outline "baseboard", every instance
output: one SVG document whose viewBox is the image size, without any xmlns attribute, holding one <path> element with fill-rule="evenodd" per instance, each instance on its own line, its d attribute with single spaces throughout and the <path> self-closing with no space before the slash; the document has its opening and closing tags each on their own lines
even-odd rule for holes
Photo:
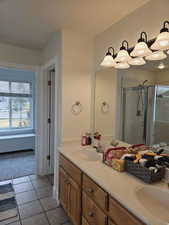
<svg viewBox="0 0 169 225">
<path fill-rule="evenodd" d="M 53 184 L 53 197 L 56 201 L 58 206 L 60 205 L 59 197 L 59 193 L 57 189 L 56 191 L 56 188 Z"/>
</svg>

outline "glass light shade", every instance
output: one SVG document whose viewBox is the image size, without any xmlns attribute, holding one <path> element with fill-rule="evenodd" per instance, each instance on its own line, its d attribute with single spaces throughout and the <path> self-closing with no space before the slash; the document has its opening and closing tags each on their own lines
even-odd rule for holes
<svg viewBox="0 0 169 225">
<path fill-rule="evenodd" d="M 165 67 L 164 63 L 160 63 L 158 67 L 160 69 L 164 69 Z"/>
<path fill-rule="evenodd" d="M 135 57 L 137 58 L 132 58 L 128 63 L 131 65 L 142 65 L 146 64 L 145 60 L 141 57 Z"/>
<path fill-rule="evenodd" d="M 151 61 L 156 60 L 161 60 L 167 58 L 167 55 L 162 51 L 156 51 L 158 52 L 154 52 L 150 55 L 146 57 L 146 60 L 153 60 Z"/>
<path fill-rule="evenodd" d="M 127 51 L 128 50 L 123 50 L 125 49 L 121 50 L 118 52 L 116 59 L 115 57 L 115 61 L 117 62 L 128 62 L 131 58 Z"/>
<path fill-rule="evenodd" d="M 133 51 L 132 51 L 130 55 L 134 57 L 143 57 L 151 54 L 152 52 L 148 47 L 146 43 L 144 42 L 138 42 L 135 46 Z"/>
<path fill-rule="evenodd" d="M 169 54 L 169 50 L 168 49 L 167 54 Z"/>
<path fill-rule="evenodd" d="M 165 50 L 169 49 L 169 32 L 163 32 L 161 33 L 157 36 L 156 41 L 152 44 L 151 49 L 154 50 Z"/>
<path fill-rule="evenodd" d="M 100 65 L 104 67 L 113 67 L 115 64 L 115 62 L 112 56 L 110 55 L 106 55 L 103 60 L 101 64 Z"/>
<path fill-rule="evenodd" d="M 115 68 L 120 69 L 126 69 L 130 67 L 130 65 L 126 62 L 118 62 L 120 63 L 116 63 Z"/>
</svg>

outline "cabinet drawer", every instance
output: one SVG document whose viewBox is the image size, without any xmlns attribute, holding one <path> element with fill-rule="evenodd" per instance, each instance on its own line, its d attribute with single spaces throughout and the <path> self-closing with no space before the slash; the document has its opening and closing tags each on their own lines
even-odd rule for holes
<svg viewBox="0 0 169 225">
<path fill-rule="evenodd" d="M 85 175 L 83 175 L 83 191 L 85 191 L 87 195 L 95 201 L 103 210 L 107 211 L 108 207 L 108 194 L 103 190 L 87 176 Z"/>
<path fill-rule="evenodd" d="M 107 225 L 107 217 L 103 212 L 94 202 L 94 201 L 89 198 L 85 192 L 83 192 L 83 217 L 87 220 L 90 225 Z"/>
<path fill-rule="evenodd" d="M 85 219 L 83 216 L 82 221 L 82 225 L 89 225 L 89 224 Z"/>
<path fill-rule="evenodd" d="M 73 179 L 77 184 L 81 185 L 81 181 L 82 173 L 80 169 L 78 168 L 72 163 L 68 160 L 62 155 L 60 153 L 60 165 Z"/>
<path fill-rule="evenodd" d="M 143 223 L 138 219 L 130 213 L 129 214 L 128 210 L 121 206 L 117 201 L 110 197 L 109 202 L 109 214 L 113 221 L 118 225 L 146 225 Z"/>
</svg>

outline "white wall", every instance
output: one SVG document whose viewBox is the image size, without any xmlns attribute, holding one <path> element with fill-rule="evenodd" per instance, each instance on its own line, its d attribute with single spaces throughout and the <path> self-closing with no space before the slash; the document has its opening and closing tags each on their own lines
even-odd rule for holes
<svg viewBox="0 0 169 225">
<path fill-rule="evenodd" d="M 63 30 L 62 33 L 62 140 L 75 140 L 80 139 L 83 132 L 89 131 L 90 127 L 91 111 L 91 79 L 93 71 L 93 41 L 86 36 L 78 33 L 67 30 Z M 80 115 L 76 116 L 71 113 L 71 107 L 76 101 L 80 101 L 83 107 L 83 111 Z"/>
<path fill-rule="evenodd" d="M 52 59 L 57 56 L 59 56 L 59 55 L 61 51 L 61 40 L 62 42 L 61 37 L 62 39 L 61 33 L 62 35 L 61 30 L 56 31 L 58 32 L 53 33 L 51 37 L 48 41 L 46 45 L 42 51 L 42 60 L 43 64 L 45 64 Z"/>
<path fill-rule="evenodd" d="M 27 65 L 36 66 L 41 64 L 41 52 L 40 50 L 36 50 L 28 49 L 12 45 L 8 44 L 0 43 L 0 62 L 10 63 L 22 65 Z"/>
<path fill-rule="evenodd" d="M 116 105 L 117 93 L 117 78 L 115 70 L 109 69 L 106 69 L 96 72 L 96 78 L 95 76 L 96 81 L 95 92 L 95 131 L 99 131 L 106 139 L 110 137 L 115 137 L 115 133 L 116 121 L 115 117 L 116 111 L 117 110 L 115 106 Z M 103 113 L 101 109 L 102 104 L 104 101 L 109 104 L 109 109 L 107 113 Z"/>
</svg>

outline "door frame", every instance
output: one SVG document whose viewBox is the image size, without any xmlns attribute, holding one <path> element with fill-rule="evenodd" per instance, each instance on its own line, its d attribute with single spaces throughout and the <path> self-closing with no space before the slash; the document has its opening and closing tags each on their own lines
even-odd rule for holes
<svg viewBox="0 0 169 225">
<path fill-rule="evenodd" d="M 54 125 L 55 129 L 54 134 L 54 179 L 53 192 L 53 196 L 57 201 L 59 204 L 59 195 L 58 191 L 59 187 L 59 147 L 61 143 L 61 130 L 62 112 L 61 90 L 62 92 L 61 85 L 61 75 L 60 58 L 56 56 L 50 60 L 45 64 L 42 66 L 43 84 L 43 94 L 42 92 L 43 98 L 42 109 L 43 112 L 40 113 L 44 114 L 42 116 L 43 119 L 41 119 L 43 130 L 43 140 L 41 141 L 43 148 L 42 157 L 43 169 L 43 174 L 48 174 L 49 172 L 49 168 L 47 164 L 48 163 L 44 156 L 48 154 L 47 146 L 46 146 L 48 138 L 47 126 L 48 126 L 47 122 L 48 116 L 48 109 L 44 107 L 43 106 L 45 106 L 47 102 L 47 94 L 48 83 L 47 85 L 48 71 L 52 68 L 56 69 L 55 70 L 55 99 L 55 118 Z"/>
</svg>

